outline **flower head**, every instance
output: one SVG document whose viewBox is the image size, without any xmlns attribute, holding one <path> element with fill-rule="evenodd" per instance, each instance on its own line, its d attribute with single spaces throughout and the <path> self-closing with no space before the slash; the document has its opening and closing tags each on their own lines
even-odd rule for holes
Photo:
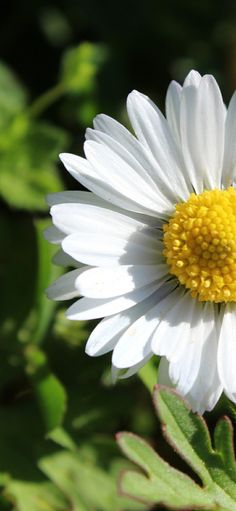
<svg viewBox="0 0 236 511">
<path fill-rule="evenodd" d="M 215 79 L 208 75 L 201 77 L 198 72 L 191 71 L 182 86 L 175 82 L 170 83 L 166 99 L 166 118 L 146 96 L 135 91 L 128 96 L 127 109 L 135 136 L 114 120 L 104 115 L 96 116 L 93 129 L 87 129 L 84 148 L 86 159 L 70 154 L 62 154 L 61 158 L 67 170 L 91 192 L 65 192 L 49 196 L 53 225 L 47 232 L 47 239 L 62 246 L 56 257 L 58 262 L 75 268 L 57 280 L 48 290 L 49 297 L 59 300 L 78 298 L 67 311 L 67 318 L 74 320 L 104 318 L 92 332 L 86 346 L 87 353 L 96 356 L 112 351 L 113 370 L 126 369 L 125 376 L 133 374 L 154 354 L 162 356 L 159 371 L 160 382 L 171 382 L 190 402 L 194 410 L 203 411 L 212 409 L 223 391 L 236 403 L 236 192 L 234 185 L 236 174 L 236 94 L 232 98 L 227 111 Z"/>
</svg>

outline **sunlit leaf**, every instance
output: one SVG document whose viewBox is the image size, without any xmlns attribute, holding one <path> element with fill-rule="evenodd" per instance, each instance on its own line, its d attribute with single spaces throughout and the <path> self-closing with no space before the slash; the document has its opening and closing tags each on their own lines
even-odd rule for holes
<svg viewBox="0 0 236 511">
<path fill-rule="evenodd" d="M 148 502 L 161 503 L 172 509 L 199 509 L 236 511 L 236 465 L 233 452 L 232 429 L 229 419 L 222 419 L 215 430 L 215 448 L 212 447 L 210 435 L 205 422 L 202 417 L 191 412 L 188 406 L 175 391 L 162 387 L 157 387 L 154 394 L 154 401 L 163 429 L 164 436 L 169 443 L 197 474 L 203 483 L 202 488 L 187 475 L 172 467 L 161 458 L 148 444 L 138 437 L 130 433 L 121 433 L 118 437 L 118 441 L 124 453 L 144 471 L 146 476 L 142 473 L 128 472 L 123 476 L 121 483 L 122 491 L 126 494 Z"/>
<path fill-rule="evenodd" d="M 48 476 L 60 490 L 63 494 L 67 496 L 71 504 L 71 508 L 80 511 L 95 511 L 116 511 L 125 510 L 127 511 L 143 509 L 143 506 L 139 506 L 128 499 L 118 495 L 116 481 L 120 469 L 125 467 L 124 463 L 118 457 L 111 462 L 107 460 L 104 467 L 99 466 L 94 459 L 95 452 L 92 447 L 87 446 L 83 446 L 75 452 L 62 451 L 41 459 L 39 465 L 44 474 Z M 104 464 L 106 457 L 105 446 L 101 452 L 104 458 L 101 464 Z"/>
<path fill-rule="evenodd" d="M 26 102 L 26 91 L 22 85 L 11 70 L 2 62 L 0 62 L 0 138 L 1 136 L 1 130 L 6 127 L 9 122 L 13 117 L 21 112 L 25 106 Z"/>
<path fill-rule="evenodd" d="M 96 81 L 96 76 L 101 66 L 107 58 L 107 52 L 105 47 L 101 44 L 97 45 L 90 43 L 82 43 L 77 47 L 67 50 L 63 57 L 61 73 L 61 81 L 66 91 L 78 94 L 81 93 L 89 93 L 94 89 Z"/>
<path fill-rule="evenodd" d="M 38 483 L 28 482 L 21 480 L 10 482 L 7 487 L 7 493 L 12 501 L 16 503 L 16 510 L 19 511 L 68 511 L 68 502 L 61 492 L 51 483 L 47 481 Z"/>
<path fill-rule="evenodd" d="M 67 138 L 64 131 L 60 129 L 44 123 L 34 123 L 26 121 L 24 118 L 19 118 L 17 128 L 15 123 L 4 135 L 4 141 L 0 139 L 0 194 L 9 205 L 17 208 L 31 210 L 47 210 L 47 205 L 45 199 L 45 195 L 50 192 L 55 192 L 62 189 L 62 184 L 57 172 L 56 165 L 58 161 L 58 155 L 65 147 L 67 142 Z"/>
</svg>

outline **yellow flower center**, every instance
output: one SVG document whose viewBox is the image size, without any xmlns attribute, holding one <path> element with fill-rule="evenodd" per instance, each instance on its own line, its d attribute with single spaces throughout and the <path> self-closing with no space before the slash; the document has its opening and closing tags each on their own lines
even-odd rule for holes
<svg viewBox="0 0 236 511">
<path fill-rule="evenodd" d="M 217 190 L 205 191 L 199 195 L 191 194 L 187 202 L 176 204 L 175 211 L 169 222 L 164 225 L 164 254 L 170 269 L 170 273 L 176 276 L 181 284 L 190 289 L 193 297 L 197 297 L 199 301 L 223 302 L 236 301 L 236 191 L 231 187 L 226 190 Z"/>
</svg>

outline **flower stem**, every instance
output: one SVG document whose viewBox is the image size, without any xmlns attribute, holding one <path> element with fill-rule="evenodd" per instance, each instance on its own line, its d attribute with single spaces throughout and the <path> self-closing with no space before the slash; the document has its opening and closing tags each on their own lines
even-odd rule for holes
<svg viewBox="0 0 236 511">
<path fill-rule="evenodd" d="M 157 382 L 157 367 L 153 364 L 153 360 L 151 358 L 145 365 L 138 373 L 139 377 L 143 383 L 150 392 L 152 395 L 154 386 Z"/>
<path fill-rule="evenodd" d="M 30 116 L 33 117 L 37 117 L 43 113 L 50 105 L 61 97 L 64 93 L 64 89 L 63 84 L 60 83 L 50 89 L 37 98 L 32 104 L 29 109 Z"/>
</svg>

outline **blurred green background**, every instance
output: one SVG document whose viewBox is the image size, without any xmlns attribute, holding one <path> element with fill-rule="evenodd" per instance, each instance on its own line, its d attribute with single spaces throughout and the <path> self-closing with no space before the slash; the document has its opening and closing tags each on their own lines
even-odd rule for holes
<svg viewBox="0 0 236 511">
<path fill-rule="evenodd" d="M 84 344 L 94 324 L 70 322 L 64 318 L 65 303 L 59 307 L 45 298 L 44 290 L 62 271 L 50 263 L 54 250 L 43 238 L 42 233 L 49 222 L 45 194 L 65 189 L 77 189 L 78 184 L 69 177 L 58 161 L 58 152 L 69 151 L 82 155 L 84 131 L 97 113 L 104 112 L 127 124 L 125 109 L 126 96 L 134 88 L 146 93 L 164 109 L 165 92 L 171 78 L 182 81 L 191 68 L 216 75 L 227 102 L 236 87 L 236 5 L 234 1 L 204 0 L 154 1 L 138 2 L 127 0 L 116 2 L 89 0 L 46 1 L 10 0 L 1 4 L 0 39 L 0 284 L 1 294 L 0 327 L 0 511 L 125 511 L 149 508 L 117 494 L 117 476 L 127 465 L 115 443 L 114 434 L 121 429 L 131 430 L 148 438 L 168 457 L 169 453 L 161 437 L 151 404 L 151 398 L 142 378 L 135 377 L 112 386 L 110 376 L 110 356 L 94 359 L 84 355 Z"/>
</svg>

